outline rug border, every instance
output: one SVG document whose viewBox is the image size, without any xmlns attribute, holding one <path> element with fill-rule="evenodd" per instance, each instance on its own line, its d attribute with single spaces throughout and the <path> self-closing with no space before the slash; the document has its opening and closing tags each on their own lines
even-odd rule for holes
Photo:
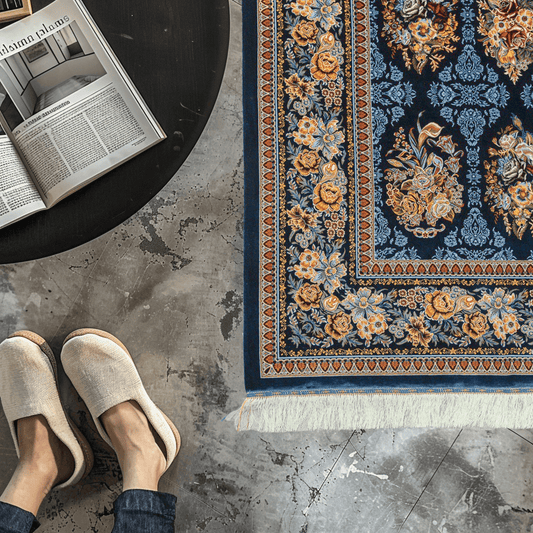
<svg viewBox="0 0 533 533">
<path fill-rule="evenodd" d="M 245 386 L 248 397 L 262 396 L 271 393 L 282 393 L 305 394 L 309 392 L 318 392 L 341 393 L 357 389 L 361 393 L 374 393 L 394 389 L 408 389 L 414 393 L 485 391 L 489 389 L 510 389 L 528 391 L 533 390 L 533 377 L 528 375 L 490 376 L 463 376 L 459 379 L 455 376 L 372 376 L 372 385 L 367 384 L 369 376 L 321 376 L 321 385 L 316 385 L 313 377 L 304 377 L 262 378 L 260 366 L 259 322 L 259 226 L 258 210 L 259 204 L 259 141 L 257 124 L 258 120 L 257 33 L 258 27 L 257 18 L 258 0 L 247 0 L 242 4 L 243 48 L 244 176 L 245 207 L 244 212 L 244 308 L 243 313 L 244 329 L 243 340 L 245 375 Z"/>
</svg>

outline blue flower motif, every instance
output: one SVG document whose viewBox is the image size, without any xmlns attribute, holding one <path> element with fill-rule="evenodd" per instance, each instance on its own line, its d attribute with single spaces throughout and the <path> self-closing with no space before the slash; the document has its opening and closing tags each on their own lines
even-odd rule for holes
<svg viewBox="0 0 533 533">
<path fill-rule="evenodd" d="M 480 90 L 486 89 L 486 85 L 482 84 L 478 86 L 476 85 L 465 85 L 456 84 L 452 85 L 460 92 L 460 99 L 452 104 L 459 107 L 470 106 L 487 106 L 488 104 L 480 99 Z"/>
<path fill-rule="evenodd" d="M 482 112 L 477 109 L 463 109 L 460 114 L 458 121 L 457 120 L 461 132 L 470 145 L 475 145 L 483 132 L 483 128 L 486 124 L 486 122 Z"/>
<path fill-rule="evenodd" d="M 407 245 L 408 241 L 408 238 L 400 231 L 396 228 L 395 229 L 395 240 L 394 244 L 399 247 L 403 247 Z"/>
<path fill-rule="evenodd" d="M 490 231 L 487 227 L 487 223 L 478 208 L 473 208 L 465 220 L 461 233 L 466 243 L 470 246 L 480 247 L 485 244 L 490 236 Z"/>
<path fill-rule="evenodd" d="M 452 67 L 451 65 L 444 68 L 443 69 L 439 75 L 439 79 L 443 82 L 448 82 L 452 80 Z"/>
<path fill-rule="evenodd" d="M 466 45 L 459 57 L 455 68 L 460 78 L 464 81 L 478 81 L 483 72 L 483 68 L 480 58 L 472 45 Z"/>
<path fill-rule="evenodd" d="M 515 300 L 514 294 L 508 293 L 502 288 L 496 288 L 492 293 L 486 292 L 478 302 L 478 304 L 483 310 L 488 311 L 488 318 L 490 322 L 494 322 L 494 320 L 503 318 L 504 314 L 511 314 L 513 311 L 512 305 Z"/>
<path fill-rule="evenodd" d="M 489 111 L 489 125 L 491 125 L 495 123 L 497 119 L 501 116 L 500 111 L 496 108 L 491 108 Z"/>
<path fill-rule="evenodd" d="M 397 84 L 399 85 L 393 85 L 387 92 L 387 94 L 391 100 L 398 103 L 402 103 L 405 100 L 406 94 L 405 90 L 402 84 Z"/>
<path fill-rule="evenodd" d="M 475 19 L 475 13 L 473 9 L 471 8 L 466 7 L 461 11 L 461 15 L 462 20 L 466 23 L 473 22 Z"/>
<path fill-rule="evenodd" d="M 444 106 L 458 97 L 458 94 L 449 86 L 442 84 L 432 83 L 428 92 L 428 97 L 430 98 L 433 105 L 439 105 Z M 458 86 L 460 90 L 462 86 Z"/>
<path fill-rule="evenodd" d="M 383 56 L 376 47 L 372 47 L 371 54 L 371 78 L 374 80 L 380 79 L 384 74 L 386 70 L 386 65 Z"/>
<path fill-rule="evenodd" d="M 479 161 L 479 147 L 475 148 L 469 147 L 467 149 L 467 162 L 469 166 L 476 167 Z"/>
<path fill-rule="evenodd" d="M 375 237 L 375 243 L 378 245 L 382 245 L 387 243 L 391 232 L 390 228 L 389 228 L 387 219 L 383 215 L 379 214 L 376 216 Z"/>
<path fill-rule="evenodd" d="M 392 81 L 401 81 L 403 78 L 403 74 L 401 70 L 396 67 L 397 66 L 392 65 L 391 68 L 391 72 L 390 76 Z"/>
<path fill-rule="evenodd" d="M 445 107 L 441 110 L 441 116 L 446 120 L 453 125 L 455 124 L 453 116 L 454 116 L 453 110 L 451 108 Z"/>
<path fill-rule="evenodd" d="M 533 107 L 532 89 L 533 89 L 531 85 L 526 84 L 520 96 L 524 103 L 525 107 L 529 109 L 531 107 Z"/>
<path fill-rule="evenodd" d="M 469 169 L 467 172 L 466 177 L 467 181 L 471 184 L 474 185 L 478 184 L 481 180 L 482 179 L 481 175 L 478 170 Z"/>
<path fill-rule="evenodd" d="M 475 187 L 476 188 L 472 188 L 468 189 L 469 204 L 472 205 L 477 205 L 481 206 L 481 192 L 479 188 Z"/>
<path fill-rule="evenodd" d="M 475 30 L 471 27 L 465 27 L 463 30 L 463 42 L 468 43 L 466 42 L 471 43 L 475 42 Z"/>
<path fill-rule="evenodd" d="M 494 245 L 500 248 L 504 246 L 506 242 L 505 238 L 497 231 L 493 229 L 494 239 Z"/>
<path fill-rule="evenodd" d="M 391 124 L 395 124 L 405 113 L 403 109 L 404 108 L 398 107 L 400 106 L 396 106 L 392 108 L 392 117 Z"/>
<path fill-rule="evenodd" d="M 458 227 L 454 230 L 449 232 L 451 233 L 445 237 L 444 240 L 445 245 L 451 248 L 455 247 L 458 243 L 457 238 Z"/>
<path fill-rule="evenodd" d="M 492 87 L 487 90 L 483 95 L 487 102 L 498 105 L 502 107 L 505 107 L 509 98 L 509 93 L 506 88 L 503 84 L 499 84 Z"/>
<path fill-rule="evenodd" d="M 341 14 L 341 8 L 336 0 L 314 0 L 310 7 L 312 12 L 308 16 L 308 20 L 319 22 L 322 27 L 327 31 L 336 23 L 335 18 L 336 17 Z"/>
<path fill-rule="evenodd" d="M 499 79 L 499 77 L 497 73 L 489 66 L 486 67 L 488 75 L 488 77 L 487 78 L 490 83 L 497 83 Z"/>
<path fill-rule="evenodd" d="M 310 150 L 322 150 L 324 155 L 328 159 L 332 159 L 334 155 L 339 154 L 339 144 L 344 143 L 345 137 L 342 129 L 339 129 L 338 120 L 331 120 L 326 126 L 321 119 L 318 122 L 317 128 L 313 135 L 314 140 L 310 145 Z"/>
<path fill-rule="evenodd" d="M 340 253 L 336 252 L 329 257 L 326 257 L 322 251 L 320 255 L 320 260 L 317 265 L 313 267 L 314 274 L 310 281 L 317 284 L 324 283 L 324 288 L 327 292 L 332 293 L 340 286 L 340 279 L 346 275 L 346 266 L 342 263 Z"/>
<path fill-rule="evenodd" d="M 512 249 L 511 248 L 507 248 L 507 249 L 500 250 L 499 252 L 495 253 L 493 257 L 491 258 L 494 260 L 515 260 L 517 259 Z"/>
<path fill-rule="evenodd" d="M 372 122 L 373 136 L 379 140 L 385 131 L 385 128 L 388 123 L 388 119 L 386 115 L 382 109 L 378 108 L 372 108 Z"/>
<path fill-rule="evenodd" d="M 367 317 L 377 313 L 383 313 L 384 311 L 379 305 L 383 299 L 383 294 L 373 293 L 371 289 L 365 288 L 359 288 L 356 294 L 350 293 L 347 296 L 341 303 L 346 310 L 351 311 L 352 318 L 354 322 L 361 318 Z"/>
</svg>

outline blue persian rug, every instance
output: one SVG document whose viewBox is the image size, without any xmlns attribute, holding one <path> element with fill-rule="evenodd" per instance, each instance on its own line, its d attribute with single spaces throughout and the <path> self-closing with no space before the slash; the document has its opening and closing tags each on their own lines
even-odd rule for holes
<svg viewBox="0 0 533 533">
<path fill-rule="evenodd" d="M 415 426 L 487 426 L 532 427 L 533 260 L 533 0 L 251 0 L 244 3 L 245 71 L 246 240 L 245 287 L 245 379 L 248 396 L 241 409 L 230 416 L 239 428 L 270 431 Z"/>
</svg>

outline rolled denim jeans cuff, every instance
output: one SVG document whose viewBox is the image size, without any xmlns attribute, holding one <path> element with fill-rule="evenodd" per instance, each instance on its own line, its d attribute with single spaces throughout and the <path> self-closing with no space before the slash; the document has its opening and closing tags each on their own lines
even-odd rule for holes
<svg viewBox="0 0 533 533">
<path fill-rule="evenodd" d="M 0 533 L 33 533 L 40 525 L 33 514 L 16 506 L 4 502 L 0 502 Z"/>
<path fill-rule="evenodd" d="M 176 504 L 177 498 L 172 494 L 154 491 L 139 489 L 132 489 L 124 492 L 119 496 L 115 502 L 114 507 L 115 514 L 133 512 L 142 512 L 163 517 L 173 522 L 176 514 Z"/>
</svg>

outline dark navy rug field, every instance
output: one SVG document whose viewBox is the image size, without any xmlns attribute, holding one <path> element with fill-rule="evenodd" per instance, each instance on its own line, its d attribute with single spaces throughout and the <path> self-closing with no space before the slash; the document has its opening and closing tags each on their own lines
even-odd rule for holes
<svg viewBox="0 0 533 533">
<path fill-rule="evenodd" d="M 244 2 L 245 64 L 246 247 L 245 282 L 245 376 L 248 396 L 241 410 L 231 415 L 239 429 L 274 431 L 400 426 L 533 426 L 531 403 L 533 359 L 533 0 L 260 0 Z"/>
</svg>

